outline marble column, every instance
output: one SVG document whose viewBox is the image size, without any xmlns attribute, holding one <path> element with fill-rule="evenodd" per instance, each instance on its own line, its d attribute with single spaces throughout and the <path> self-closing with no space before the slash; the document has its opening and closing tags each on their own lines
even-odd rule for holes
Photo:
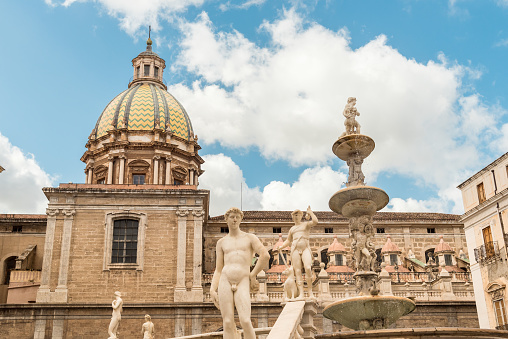
<svg viewBox="0 0 508 339">
<path fill-rule="evenodd" d="M 68 290 L 67 285 L 69 264 L 70 254 L 70 248 L 73 222 L 75 210 L 67 209 L 63 211 L 64 217 L 63 232 L 61 242 L 61 248 L 60 263 L 58 280 L 58 284 L 55 293 L 54 302 L 60 302 L 64 303 L 67 302 L 68 296 Z"/>
<path fill-rule="evenodd" d="M 166 185 L 170 185 L 172 184 L 171 177 L 171 158 L 166 158 L 166 168 L 165 183 Z"/>
<path fill-rule="evenodd" d="M 118 184 L 124 184 L 125 167 L 125 163 L 126 157 L 123 155 L 119 157 L 120 161 L 119 178 Z"/>
<path fill-rule="evenodd" d="M 202 252 L 203 236 L 202 232 L 203 224 L 203 219 L 204 211 L 201 209 L 192 211 L 192 215 L 194 216 L 194 237 L 193 260 L 193 284 L 191 292 L 191 298 L 193 302 L 203 302 L 202 273 Z"/>
<path fill-rule="evenodd" d="M 195 170 L 191 169 L 189 171 L 189 185 L 194 185 L 194 171 Z"/>
<path fill-rule="evenodd" d="M 197 169 L 194 174 L 194 185 L 198 186 L 198 175 L 197 171 L 198 173 Z"/>
<path fill-rule="evenodd" d="M 114 163 L 114 157 L 109 157 L 108 173 L 107 184 L 112 184 L 113 182 L 113 173 L 114 167 L 113 169 Z"/>
<path fill-rule="evenodd" d="M 152 184 L 158 184 L 159 172 L 159 162 L 160 156 L 154 156 L 153 159 L 153 180 Z"/>
<path fill-rule="evenodd" d="M 51 273 L 52 255 L 54 242 L 54 238 L 56 223 L 56 217 L 59 212 L 59 209 L 53 209 L 49 208 L 46 210 L 47 218 L 47 223 L 44 250 L 43 264 L 41 278 L 41 284 L 37 293 L 36 302 L 41 303 L 50 303 L 50 279 Z"/>
<path fill-rule="evenodd" d="M 176 211 L 177 217 L 177 233 L 177 273 L 175 290 L 174 295 L 174 302 L 182 302 L 187 301 L 187 294 L 185 282 L 186 250 L 186 230 L 187 216 L 190 212 L 187 210 L 180 209 Z"/>
</svg>

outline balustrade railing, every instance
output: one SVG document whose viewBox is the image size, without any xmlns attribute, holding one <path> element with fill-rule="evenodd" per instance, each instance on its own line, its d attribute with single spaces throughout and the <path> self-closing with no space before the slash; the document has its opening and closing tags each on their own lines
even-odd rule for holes
<svg viewBox="0 0 508 339">
<path fill-rule="evenodd" d="M 508 324 L 506 324 L 502 325 L 496 326 L 496 329 L 499 330 L 508 330 Z"/>
<path fill-rule="evenodd" d="M 481 264 L 485 263 L 485 262 L 493 260 L 498 257 L 499 257 L 499 250 L 497 241 L 491 241 L 493 242 L 488 242 L 481 246 L 474 249 L 475 260 Z"/>
</svg>

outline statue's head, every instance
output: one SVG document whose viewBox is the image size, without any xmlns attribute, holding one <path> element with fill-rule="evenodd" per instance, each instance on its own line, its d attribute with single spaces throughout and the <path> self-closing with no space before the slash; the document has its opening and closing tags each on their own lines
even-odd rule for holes
<svg viewBox="0 0 508 339">
<path fill-rule="evenodd" d="M 145 316 L 145 320 L 147 321 L 151 321 L 151 316 L 147 314 Z"/>
<path fill-rule="evenodd" d="M 113 293 L 115 294 L 114 295 L 118 297 L 121 297 L 122 296 L 121 292 L 117 291 Z"/>
<path fill-rule="evenodd" d="M 242 211 L 238 208 L 234 207 L 231 207 L 224 215 L 225 219 L 228 226 L 229 227 L 239 227 L 239 225 L 244 215 Z"/>
<path fill-rule="evenodd" d="M 303 216 L 303 212 L 301 210 L 297 209 L 291 213 L 291 214 L 293 221 L 298 222 L 296 221 L 301 221 L 301 220 Z"/>
<path fill-rule="evenodd" d="M 349 97 L 347 101 L 349 103 L 357 101 L 356 100 L 356 98 L 354 97 Z"/>
<path fill-rule="evenodd" d="M 232 208 L 228 209 L 224 215 L 225 220 L 227 220 L 229 215 L 232 213 L 236 213 L 240 215 L 243 220 L 244 214 L 239 208 L 235 207 L 230 207 Z"/>
</svg>

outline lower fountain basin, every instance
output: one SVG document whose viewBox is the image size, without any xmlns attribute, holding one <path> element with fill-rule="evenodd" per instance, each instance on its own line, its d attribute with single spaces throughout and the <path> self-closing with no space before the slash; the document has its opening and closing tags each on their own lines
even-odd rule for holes
<svg viewBox="0 0 508 339">
<path fill-rule="evenodd" d="M 368 186 L 353 186 L 341 190 L 335 193 L 329 200 L 329 206 L 331 210 L 346 217 L 352 217 L 364 215 L 372 215 L 377 211 L 381 209 L 387 205 L 389 201 L 389 198 L 386 192 L 379 188 Z"/>
<path fill-rule="evenodd" d="M 354 330 L 363 330 L 387 328 L 391 324 L 401 317 L 414 311 L 416 306 L 415 302 L 407 298 L 392 296 L 359 296 L 337 301 L 330 304 L 323 309 L 323 316 L 329 319 L 336 321 L 345 326 Z"/>
</svg>

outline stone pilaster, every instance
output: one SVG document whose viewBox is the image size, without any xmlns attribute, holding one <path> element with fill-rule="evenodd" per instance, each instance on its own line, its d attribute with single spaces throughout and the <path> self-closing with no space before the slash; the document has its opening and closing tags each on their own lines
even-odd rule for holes
<svg viewBox="0 0 508 339">
<path fill-rule="evenodd" d="M 175 313 L 175 329 L 174 327 L 175 332 L 174 336 L 176 337 L 180 337 L 185 336 L 185 309 L 180 308 L 176 308 Z"/>
<path fill-rule="evenodd" d="M 69 264 L 70 252 L 70 246 L 71 242 L 73 221 L 75 213 L 75 210 L 67 209 L 62 211 L 64 215 L 64 219 L 62 240 L 59 272 L 58 283 L 57 287 L 55 291 L 55 296 L 52 302 L 60 302 L 64 303 L 68 301 L 68 290 L 67 285 Z"/>
<path fill-rule="evenodd" d="M 189 185 L 194 185 L 194 169 L 190 169 L 189 172 Z"/>
<path fill-rule="evenodd" d="M 37 293 L 36 302 L 45 303 L 50 303 L 50 283 L 51 269 L 52 259 L 54 240 L 55 229 L 56 223 L 56 217 L 59 212 L 59 209 L 53 209 L 49 208 L 46 210 L 47 218 L 47 223 L 45 243 L 44 252 L 43 264 L 41 278 L 41 284 Z"/>
<path fill-rule="evenodd" d="M 34 339 L 45 339 L 46 321 L 47 321 L 46 318 L 42 317 L 35 319 Z"/>
<path fill-rule="evenodd" d="M 153 157 L 153 184 L 158 184 L 159 178 L 159 165 L 160 155 L 159 157 L 158 155 Z"/>
<path fill-rule="evenodd" d="M 186 251 L 186 230 L 187 216 L 190 212 L 187 210 L 180 209 L 176 211 L 177 217 L 177 271 L 176 284 L 174 294 L 174 302 L 182 302 L 187 301 L 187 296 L 185 282 Z M 175 331 L 176 334 L 176 328 Z"/>
<path fill-rule="evenodd" d="M 202 232 L 203 225 L 203 221 L 204 211 L 201 209 L 192 211 L 192 214 L 194 218 L 194 237 L 193 260 L 193 284 L 191 292 L 191 296 L 189 301 L 198 302 L 203 302 L 202 274 L 202 270 L 203 230 Z"/>
<path fill-rule="evenodd" d="M 166 158 L 166 170 L 165 183 L 166 185 L 170 185 L 172 184 L 171 175 L 171 158 Z"/>
<path fill-rule="evenodd" d="M 317 313 L 317 305 L 316 301 L 312 300 L 306 300 L 305 303 L 304 312 L 301 321 L 301 326 L 304 332 L 303 333 L 302 338 L 307 339 L 313 339 L 317 333 L 317 329 L 313 323 L 314 317 Z"/>
<path fill-rule="evenodd" d="M 123 155 L 119 157 L 120 161 L 119 178 L 118 184 L 124 184 L 125 168 L 125 163 L 126 157 Z"/>
<path fill-rule="evenodd" d="M 193 309 L 193 312 L 191 322 L 192 330 L 191 328 L 192 335 L 197 335 L 202 334 L 202 319 L 203 317 L 202 313 L 202 309 L 198 307 L 197 307 Z"/>
<path fill-rule="evenodd" d="M 107 184 L 111 184 L 113 183 L 113 179 L 114 161 L 114 157 L 111 156 L 107 159 L 109 159 L 108 172 Z"/>
</svg>

